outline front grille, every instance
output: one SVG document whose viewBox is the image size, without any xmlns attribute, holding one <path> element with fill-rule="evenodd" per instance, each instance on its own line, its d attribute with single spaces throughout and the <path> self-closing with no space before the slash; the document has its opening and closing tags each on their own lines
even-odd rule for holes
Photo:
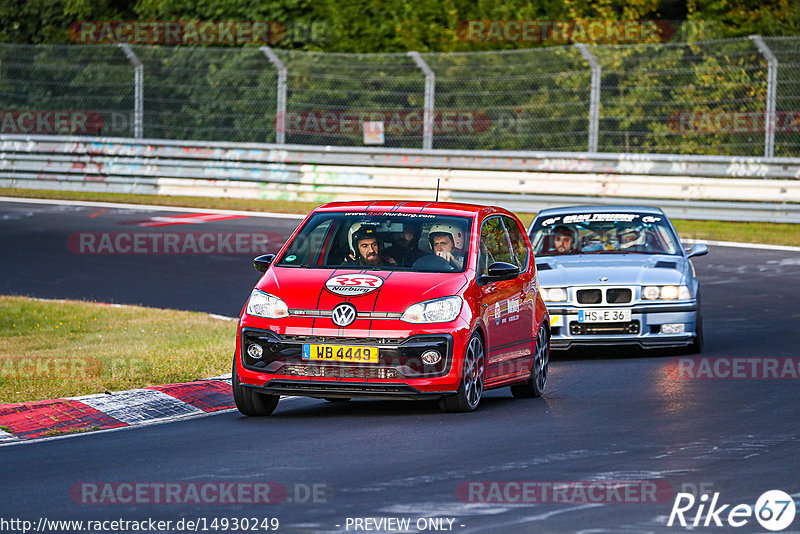
<svg viewBox="0 0 800 534">
<path fill-rule="evenodd" d="M 577 299 L 578 303 L 583 304 L 598 304 L 602 302 L 602 293 L 600 289 L 585 289 L 577 291 Z"/>
<path fill-rule="evenodd" d="M 383 385 L 335 383 L 320 383 L 318 382 L 308 383 L 273 381 L 269 383 L 269 389 L 276 392 L 285 391 L 289 393 L 301 390 L 320 392 L 329 391 L 333 393 L 346 393 L 350 392 L 355 393 L 380 394 L 382 393 L 391 394 L 416 392 L 411 387 L 400 385 Z"/>
<path fill-rule="evenodd" d="M 351 337 L 328 336 L 292 335 L 281 335 L 280 338 L 285 341 L 292 341 L 300 343 L 323 344 L 356 345 L 399 345 L 404 339 L 392 338 L 373 338 Z"/>
<path fill-rule="evenodd" d="M 286 365 L 282 374 L 300 376 L 344 378 L 385 379 L 401 378 L 400 373 L 391 368 L 374 368 L 343 366 L 317 365 Z"/>
<path fill-rule="evenodd" d="M 574 336 L 583 335 L 601 335 L 638 334 L 640 330 L 640 322 L 637 320 L 629 322 L 605 323 L 588 323 L 570 322 L 570 334 Z"/>
<path fill-rule="evenodd" d="M 602 304 L 622 304 L 632 302 L 632 289 L 623 287 L 619 288 L 612 287 L 604 288 L 590 288 L 578 289 L 576 292 L 576 298 L 578 303 L 587 305 Z"/>
<path fill-rule="evenodd" d="M 628 288 L 609 288 L 606 293 L 606 301 L 610 304 L 627 303 L 631 302 L 632 298 L 632 291 Z"/>
</svg>

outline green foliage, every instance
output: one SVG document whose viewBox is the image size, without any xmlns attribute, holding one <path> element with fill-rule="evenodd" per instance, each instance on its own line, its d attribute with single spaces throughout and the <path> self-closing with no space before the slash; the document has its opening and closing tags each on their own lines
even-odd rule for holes
<svg viewBox="0 0 800 534">
<path fill-rule="evenodd" d="M 281 0 L 270 2 L 255 2 L 251 0 L 212 0 L 205 2 L 182 0 L 140 0 L 130 3 L 107 0 L 7 0 L 0 4 L 0 42 L 24 44 L 69 43 L 68 26 L 77 21 L 139 20 L 143 21 L 278 21 L 289 25 L 290 34 L 277 46 L 293 49 L 359 53 L 402 52 L 409 50 L 447 52 L 523 48 L 540 45 L 530 42 L 466 42 L 459 35 L 458 28 L 462 22 L 472 20 L 647 20 L 651 19 L 688 20 L 705 30 L 699 38 L 722 38 L 744 36 L 755 33 L 769 36 L 792 35 L 800 33 L 800 3 L 792 0 L 693 0 L 687 3 L 676 0 L 546 0 L 535 2 L 528 0 L 445 0 L 438 2 L 419 0 Z M 313 22 L 319 29 L 313 39 L 305 33 Z"/>
<path fill-rule="evenodd" d="M 107 0 L 8 0 L 0 5 L 0 43 L 69 43 L 68 26 L 77 21 L 279 21 L 287 31 L 272 45 L 288 68 L 288 112 L 297 114 L 377 111 L 404 114 L 423 108 L 424 76 L 405 52 L 419 50 L 436 74 L 436 110 L 466 112 L 477 126 L 476 131 L 434 131 L 434 148 L 582 151 L 588 147 L 590 70 L 585 60 L 570 42 L 468 41 L 465 30 L 467 21 L 512 21 L 671 20 L 676 32 L 670 43 L 589 46 L 603 67 L 599 143 L 601 151 L 761 155 L 764 133 L 695 133 L 676 130 L 675 116 L 683 112 L 761 112 L 765 111 L 767 65 L 746 34 L 781 35 L 800 33 L 800 3 L 789 0 L 629 0 L 511 0 L 504 2 L 481 0 L 280 0 L 266 3 L 249 0 L 212 0 L 208 2 L 145 0 L 129 3 Z M 144 65 L 144 136 L 174 139 L 220 139 L 245 142 L 275 142 L 277 70 L 256 47 L 264 43 L 252 42 L 237 46 L 218 44 L 167 47 L 132 45 Z M 0 98 L 5 110 L 91 110 L 104 115 L 103 135 L 132 136 L 133 68 L 120 49 L 112 45 L 47 47 L 0 47 Z M 766 37 L 779 59 L 778 110 L 794 110 L 800 91 L 800 70 L 795 59 L 800 50 L 796 40 Z M 288 131 L 288 143 L 336 145 L 361 145 L 361 131 Z M 421 147 L 423 132 L 386 130 L 386 147 Z M 797 134 L 778 132 L 775 155 L 797 155 Z"/>
</svg>

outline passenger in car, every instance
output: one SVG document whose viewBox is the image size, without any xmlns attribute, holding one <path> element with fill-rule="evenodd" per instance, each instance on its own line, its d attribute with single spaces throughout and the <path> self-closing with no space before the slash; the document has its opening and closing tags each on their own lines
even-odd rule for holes
<svg viewBox="0 0 800 534">
<path fill-rule="evenodd" d="M 435 254 L 443 259 L 458 269 L 462 269 L 464 261 L 464 254 L 455 249 L 461 249 L 463 246 L 464 236 L 462 231 L 451 224 L 436 224 L 431 227 L 429 235 L 430 244 Z"/>
<path fill-rule="evenodd" d="M 421 234 L 420 224 L 413 222 L 404 222 L 402 231 L 395 236 L 395 243 L 385 251 L 385 255 L 393 259 L 398 266 L 405 267 L 411 267 L 417 259 L 418 259 L 426 254 L 419 247 L 419 241 Z"/>
</svg>

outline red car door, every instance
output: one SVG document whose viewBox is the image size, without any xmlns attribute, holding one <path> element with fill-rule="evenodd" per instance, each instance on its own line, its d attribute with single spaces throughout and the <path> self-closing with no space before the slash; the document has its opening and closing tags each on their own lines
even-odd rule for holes
<svg viewBox="0 0 800 534">
<path fill-rule="evenodd" d="M 526 357 L 530 354 L 529 345 L 529 332 L 523 332 L 520 310 L 523 296 L 524 276 L 522 275 L 510 280 L 504 280 L 482 283 L 480 278 L 488 273 L 488 266 L 497 261 L 516 264 L 515 258 L 503 219 L 499 214 L 484 220 L 481 228 L 478 273 L 482 318 L 487 330 L 486 351 L 486 387 L 490 387 L 493 383 L 502 382 L 526 371 Z"/>
</svg>

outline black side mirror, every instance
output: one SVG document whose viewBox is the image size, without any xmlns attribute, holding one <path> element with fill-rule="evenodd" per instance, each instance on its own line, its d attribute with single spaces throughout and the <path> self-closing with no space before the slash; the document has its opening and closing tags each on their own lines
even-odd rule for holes
<svg viewBox="0 0 800 534">
<path fill-rule="evenodd" d="M 687 257 L 691 258 L 692 257 L 701 256 L 707 254 L 709 250 L 707 245 L 698 243 L 691 246 L 687 251 Z"/>
<path fill-rule="evenodd" d="M 505 262 L 493 262 L 488 268 L 488 274 L 481 277 L 480 282 L 484 284 L 496 281 L 505 280 L 509 280 L 517 277 L 520 273 L 519 267 Z"/>
<path fill-rule="evenodd" d="M 272 262 L 275 258 L 275 254 L 267 254 L 256 257 L 253 261 L 256 270 L 262 273 L 266 272 Z"/>
</svg>

